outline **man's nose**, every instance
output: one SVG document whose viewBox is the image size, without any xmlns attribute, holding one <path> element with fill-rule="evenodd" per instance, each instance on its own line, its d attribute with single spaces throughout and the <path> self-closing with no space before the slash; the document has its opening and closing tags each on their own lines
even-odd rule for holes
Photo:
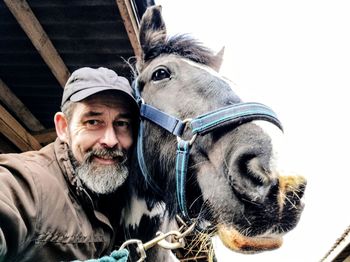
<svg viewBox="0 0 350 262">
<path fill-rule="evenodd" d="M 105 129 L 102 137 L 100 141 L 103 146 L 105 147 L 112 148 L 118 145 L 119 143 L 119 142 L 115 129 L 111 126 L 110 126 Z"/>
</svg>

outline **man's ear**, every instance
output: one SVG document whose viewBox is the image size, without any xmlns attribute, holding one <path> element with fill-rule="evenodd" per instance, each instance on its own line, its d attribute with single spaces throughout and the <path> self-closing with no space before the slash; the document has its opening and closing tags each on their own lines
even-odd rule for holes
<svg viewBox="0 0 350 262">
<path fill-rule="evenodd" d="M 69 128 L 68 121 L 65 115 L 61 112 L 57 112 L 54 117 L 55 127 L 57 135 L 62 142 L 68 143 L 69 141 Z"/>
</svg>

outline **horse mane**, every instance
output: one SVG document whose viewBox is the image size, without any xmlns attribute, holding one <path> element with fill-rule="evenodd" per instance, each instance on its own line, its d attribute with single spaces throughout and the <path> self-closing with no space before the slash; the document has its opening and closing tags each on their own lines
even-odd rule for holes
<svg viewBox="0 0 350 262">
<path fill-rule="evenodd" d="M 147 53 L 144 53 L 143 62 L 146 63 L 151 60 L 161 55 L 166 54 L 174 54 L 190 60 L 194 62 L 206 65 L 210 67 L 214 67 L 221 62 L 211 49 L 206 47 L 199 41 L 187 34 L 174 35 L 165 39 L 165 41 L 154 41 L 155 39 L 163 37 L 163 32 L 153 31 L 150 39 L 154 39 L 153 40 L 152 42 L 148 42 Z"/>
</svg>

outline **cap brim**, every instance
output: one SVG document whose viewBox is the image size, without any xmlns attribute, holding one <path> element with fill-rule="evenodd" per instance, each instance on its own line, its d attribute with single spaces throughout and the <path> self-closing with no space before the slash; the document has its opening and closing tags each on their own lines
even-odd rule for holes
<svg viewBox="0 0 350 262">
<path fill-rule="evenodd" d="M 92 95 L 105 91 L 111 90 L 115 92 L 120 92 L 118 93 L 124 94 L 132 100 L 137 107 L 138 107 L 138 104 L 135 99 L 130 93 L 125 91 L 121 89 L 117 89 L 113 87 L 103 87 L 99 86 L 101 87 L 95 87 L 81 90 L 78 92 L 70 96 L 69 100 L 73 102 L 78 102 Z"/>
<path fill-rule="evenodd" d="M 69 99 L 70 100 L 74 102 L 77 102 L 82 100 L 94 94 L 96 94 L 103 91 L 111 90 L 115 91 L 119 91 L 125 93 L 130 96 L 130 94 L 124 91 L 119 89 L 117 90 L 115 88 L 111 87 L 104 87 L 98 86 L 100 87 L 94 87 L 81 90 L 71 95 Z"/>
</svg>

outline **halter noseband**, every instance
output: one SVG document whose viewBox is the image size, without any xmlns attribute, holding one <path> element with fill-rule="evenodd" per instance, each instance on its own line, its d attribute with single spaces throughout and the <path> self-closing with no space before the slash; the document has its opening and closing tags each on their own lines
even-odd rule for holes
<svg viewBox="0 0 350 262">
<path fill-rule="evenodd" d="M 176 166 L 176 193 L 179 209 L 184 219 L 191 220 L 187 210 L 186 199 L 186 180 L 188 163 L 191 146 L 198 135 L 204 135 L 213 130 L 224 125 L 231 124 L 237 126 L 255 120 L 264 120 L 273 123 L 283 131 L 281 123 L 274 112 L 268 107 L 262 104 L 252 102 L 240 103 L 224 107 L 204 114 L 192 119 L 181 120 L 145 103 L 142 98 L 139 91 L 137 79 L 132 83 L 135 90 L 136 98 L 140 106 L 140 113 L 141 121 L 138 135 L 137 148 L 138 162 L 142 173 L 146 181 L 157 193 L 161 194 L 161 189 L 152 181 L 147 169 L 143 155 L 143 130 L 144 120 L 148 120 L 161 127 L 177 137 Z M 186 127 L 190 128 L 192 133 L 192 138 L 189 140 L 184 140 L 181 138 Z"/>
</svg>

